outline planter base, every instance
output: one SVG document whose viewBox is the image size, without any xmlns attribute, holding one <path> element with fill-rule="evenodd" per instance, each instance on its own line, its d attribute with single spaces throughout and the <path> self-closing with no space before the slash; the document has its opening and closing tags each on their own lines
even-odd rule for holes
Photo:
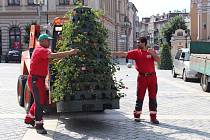
<svg viewBox="0 0 210 140">
<path fill-rule="evenodd" d="M 57 108 L 57 112 L 63 113 L 68 112 L 85 112 L 100 111 L 104 111 L 106 109 L 119 109 L 119 99 L 110 100 L 106 99 L 98 99 L 96 100 L 79 100 L 65 101 L 61 101 L 56 104 Z"/>
</svg>

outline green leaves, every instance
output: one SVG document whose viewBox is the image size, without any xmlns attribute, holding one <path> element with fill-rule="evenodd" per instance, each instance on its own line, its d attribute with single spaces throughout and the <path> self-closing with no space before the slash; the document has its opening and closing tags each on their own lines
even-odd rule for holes
<svg viewBox="0 0 210 140">
<path fill-rule="evenodd" d="M 171 70 L 172 68 L 172 62 L 170 50 L 170 46 L 167 44 L 162 45 L 164 44 L 161 45 L 161 49 L 160 56 L 161 62 L 159 66 L 160 69 L 167 70 Z"/>
<path fill-rule="evenodd" d="M 97 96 L 97 94 L 102 94 L 101 91 L 107 90 L 106 94 L 110 93 L 107 91 L 112 91 L 112 94 L 106 95 L 107 98 L 119 98 L 125 95 L 119 91 L 122 89 L 123 85 L 122 81 L 118 81 L 114 78 L 114 74 L 116 71 L 115 65 L 110 59 L 110 51 L 107 46 L 106 41 L 108 36 L 108 32 L 106 28 L 99 22 L 99 18 L 100 12 L 91 9 L 86 7 L 75 8 L 74 11 L 68 12 L 66 16 L 70 16 L 71 21 L 63 26 L 62 38 L 57 44 L 57 51 L 64 51 L 70 48 L 76 48 L 80 50 L 77 55 L 60 60 L 54 63 L 53 70 L 56 77 L 53 83 L 53 98 L 55 102 L 63 100 L 69 96 L 74 96 L 79 92 L 84 92 L 85 93 L 89 91 L 97 98 L 99 98 L 102 96 Z"/>
<path fill-rule="evenodd" d="M 174 17 L 170 20 L 162 27 L 161 32 L 162 36 L 165 38 L 166 38 L 167 43 L 170 45 L 170 41 L 173 33 L 175 33 L 176 30 L 179 29 L 187 30 L 187 27 L 185 23 L 184 18 L 180 16 L 175 16 L 177 17 Z"/>
</svg>

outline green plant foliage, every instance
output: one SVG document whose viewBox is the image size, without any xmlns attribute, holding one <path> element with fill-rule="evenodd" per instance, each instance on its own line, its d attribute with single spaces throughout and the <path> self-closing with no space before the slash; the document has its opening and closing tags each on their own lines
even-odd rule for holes
<svg viewBox="0 0 210 140">
<path fill-rule="evenodd" d="M 159 69 L 166 70 L 171 70 L 172 68 L 172 62 L 170 50 L 170 46 L 167 44 L 162 44 L 161 47 L 160 55 L 161 61 L 159 65 Z"/>
<path fill-rule="evenodd" d="M 112 62 L 110 58 L 111 54 L 106 42 L 107 36 L 108 31 L 107 30 L 100 21 L 99 17 L 101 13 L 95 10 L 85 7 L 80 6 L 72 11 L 67 12 L 66 16 L 70 18 L 69 22 L 63 25 L 62 35 L 62 39 L 57 43 L 57 51 L 63 51 L 68 50 L 71 48 L 76 48 L 80 50 L 77 55 L 60 60 L 55 62 L 53 67 L 53 71 L 56 72 L 56 77 L 53 83 L 53 92 L 52 97 L 55 102 L 62 100 L 66 100 L 68 95 L 73 97 L 82 92 L 87 93 L 91 93 L 92 97 L 96 97 L 102 91 L 108 94 L 106 98 L 113 99 L 119 98 L 124 96 L 124 93 L 120 93 L 120 89 L 124 88 L 122 81 L 117 81 L 114 75 L 116 71 L 116 65 Z"/>
<path fill-rule="evenodd" d="M 187 31 L 187 27 L 185 23 L 184 18 L 180 16 L 176 16 L 174 17 L 167 22 L 161 29 L 161 33 L 164 38 L 165 38 L 167 43 L 170 45 L 170 42 L 173 32 L 174 34 L 177 29 L 182 29 Z"/>
</svg>

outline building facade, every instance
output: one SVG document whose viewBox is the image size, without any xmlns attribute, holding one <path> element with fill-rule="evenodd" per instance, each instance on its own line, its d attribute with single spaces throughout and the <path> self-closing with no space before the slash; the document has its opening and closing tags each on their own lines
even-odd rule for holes
<svg viewBox="0 0 210 140">
<path fill-rule="evenodd" d="M 153 15 L 147 18 L 142 18 L 141 25 L 140 34 L 146 36 L 150 45 L 150 46 L 154 47 L 158 45 L 159 40 L 161 37 L 160 38 L 160 33 L 161 29 L 165 24 L 167 22 L 172 18 L 176 16 L 182 16 L 187 21 L 185 22 L 189 22 L 189 13 L 188 13 L 185 11 L 180 12 L 175 11 L 173 12 L 169 11 L 169 13 L 163 13 L 162 15 L 156 14 L 158 15 Z M 188 26 L 188 23 L 187 24 Z"/>
<path fill-rule="evenodd" d="M 2 55 L 4 56 L 8 50 L 14 48 L 18 48 L 22 50 L 24 50 L 27 48 L 27 44 L 24 43 L 25 27 L 27 25 L 32 23 L 33 22 L 39 23 L 42 25 L 49 23 L 56 17 L 60 16 L 64 16 L 64 15 L 68 9 L 72 7 L 74 4 L 67 0 L 68 1 L 58 0 L 50 0 L 50 3 L 46 0 L 41 2 L 43 3 L 38 5 L 34 4 L 34 0 L 1 0 L 0 3 L 0 35 L 1 42 L 0 49 L 2 51 Z"/>
<path fill-rule="evenodd" d="M 171 44 L 171 55 L 173 59 L 175 55 L 175 54 L 177 50 L 177 49 L 184 48 L 189 48 L 190 40 L 190 36 L 185 32 L 186 31 L 182 29 L 178 29 L 178 31 L 177 29 L 173 35 L 172 33 Z"/>
<path fill-rule="evenodd" d="M 1 0 L 0 3 L 0 55 L 5 56 L 7 51 L 11 48 L 19 48 L 24 51 L 28 46 L 24 42 L 24 35 L 26 34 L 25 30 L 25 26 L 34 22 L 39 23 L 42 25 L 46 25 L 51 22 L 55 18 L 60 16 L 62 17 L 69 9 L 73 9 L 74 5 L 77 0 Z M 131 28 L 124 25 L 126 17 L 128 17 L 128 0 L 82 0 L 83 5 L 100 10 L 105 14 L 102 18 L 103 25 L 108 29 L 108 38 L 107 42 L 108 46 L 111 50 L 126 50 L 126 42 L 122 40 L 122 37 L 125 36 L 125 28 Z M 41 4 L 34 4 L 34 2 L 38 2 L 41 1 Z"/>
<path fill-rule="evenodd" d="M 136 41 L 139 37 L 139 24 L 140 26 L 139 17 L 138 18 L 137 13 L 138 11 L 133 3 L 129 2 L 129 8 L 128 6 L 129 16 L 128 15 L 130 23 L 130 28 L 128 28 L 128 34 L 127 32 L 128 40 L 128 50 L 130 50 L 134 48 L 136 48 Z"/>
<path fill-rule="evenodd" d="M 191 9 L 190 13 L 191 21 L 191 37 L 192 41 L 201 40 L 209 40 L 210 42 L 210 0 L 191 0 Z"/>
</svg>

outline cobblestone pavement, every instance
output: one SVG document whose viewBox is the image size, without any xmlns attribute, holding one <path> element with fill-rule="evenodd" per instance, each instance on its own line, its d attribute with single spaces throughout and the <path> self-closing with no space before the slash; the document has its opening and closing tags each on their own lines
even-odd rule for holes
<svg viewBox="0 0 210 140">
<path fill-rule="evenodd" d="M 21 140 L 27 130 L 27 126 L 23 123 L 23 119 L 22 119 L 25 113 L 24 109 L 20 107 L 19 106 L 17 100 L 17 95 L 16 89 L 17 81 L 20 70 L 20 64 L 12 64 L 14 63 L 8 64 L 0 63 L 0 140 Z"/>
<path fill-rule="evenodd" d="M 185 82 L 180 78 L 173 79 L 170 71 L 157 71 L 159 87 L 158 96 L 158 118 L 160 121 L 160 125 L 151 125 L 149 121 L 148 102 L 148 98 L 146 94 L 143 109 L 142 121 L 138 123 L 133 121 L 132 113 L 135 105 L 136 96 L 136 79 L 137 73 L 134 68 L 129 69 L 125 66 L 120 66 L 121 70 L 117 74 L 117 78 L 124 79 L 125 86 L 129 88 L 125 90 L 126 96 L 120 100 L 120 109 L 116 110 L 105 110 L 105 112 L 95 113 L 60 114 L 54 137 L 55 140 L 74 140 L 78 139 L 103 140 L 134 140 L 132 139 L 142 140 L 210 140 L 210 111 L 209 107 L 210 103 L 210 94 L 208 93 L 202 92 L 201 88 L 197 82 Z M 18 79 L 20 64 L 0 64 L 0 100 L 1 98 L 0 107 L 0 140 L 21 140 L 27 130 L 27 126 L 23 124 L 23 118 L 25 114 L 24 109 L 18 106 L 16 92 L 17 77 Z"/>
<path fill-rule="evenodd" d="M 202 92 L 198 82 L 184 82 L 181 78 L 173 79 L 170 71 L 157 71 L 159 85 L 158 98 L 158 118 L 161 122 L 158 126 L 150 124 L 149 120 L 148 103 L 148 96 L 145 96 L 142 119 L 142 121 L 138 123 L 133 121 L 132 113 L 134 108 L 136 97 L 135 98 L 136 82 L 136 78 L 137 74 L 134 68 L 129 69 L 125 66 L 121 66 L 121 70 L 117 73 L 117 77 L 124 79 L 124 84 L 129 88 L 125 91 L 127 95 L 125 98 L 121 99 L 121 108 L 118 110 L 107 110 L 103 113 L 75 114 L 69 115 L 65 114 L 61 114 L 54 138 L 55 140 L 80 139 L 84 139 L 119 140 L 137 139 L 140 140 L 205 140 L 210 140 L 210 111 L 209 107 L 210 103 L 210 94 Z"/>
</svg>

